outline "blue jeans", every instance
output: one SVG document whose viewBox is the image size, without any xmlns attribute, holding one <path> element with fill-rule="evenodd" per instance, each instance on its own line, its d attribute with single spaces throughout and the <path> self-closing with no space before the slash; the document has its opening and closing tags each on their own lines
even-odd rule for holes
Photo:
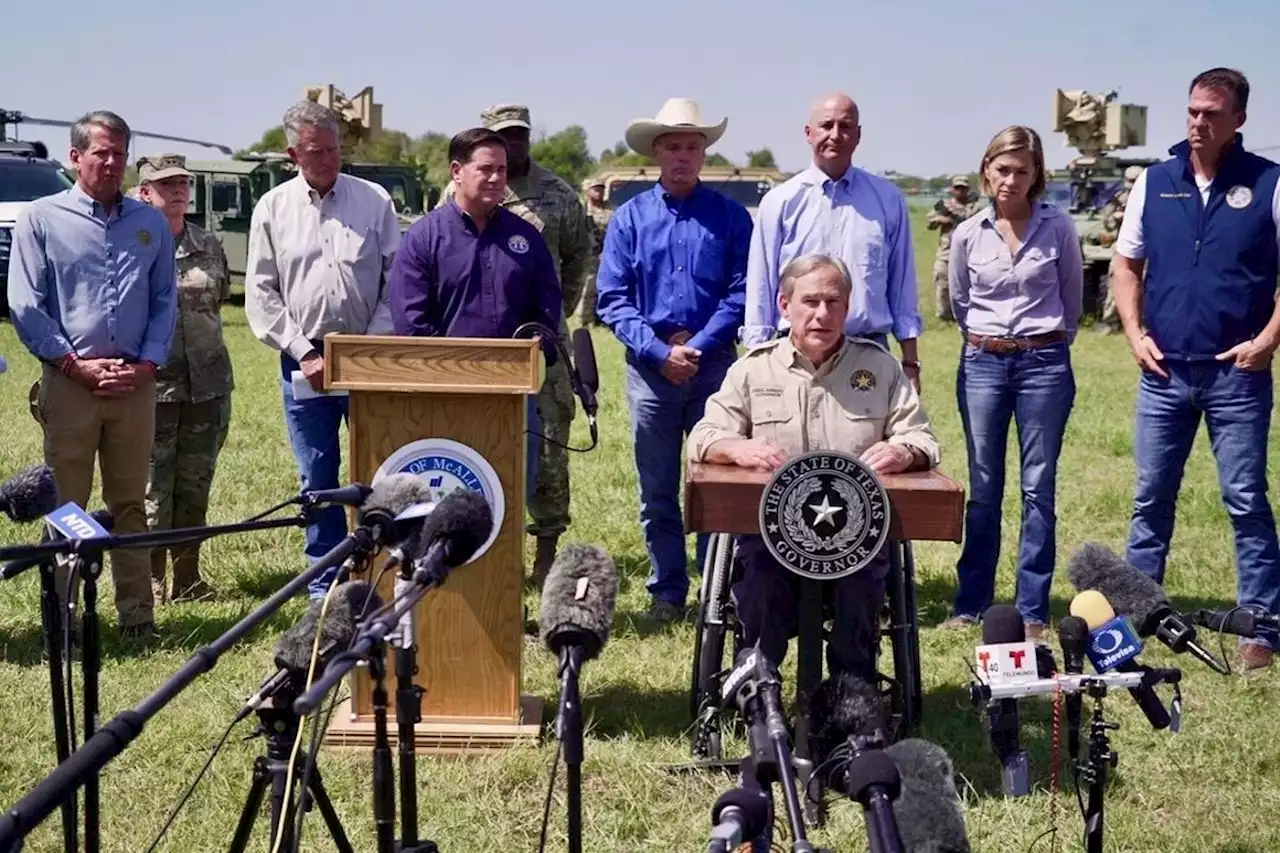
<svg viewBox="0 0 1280 853">
<path fill-rule="evenodd" d="M 1184 469 L 1203 413 L 1217 466 L 1222 497 L 1235 533 L 1239 605 L 1258 605 L 1270 614 L 1280 614 L 1280 555 L 1275 524 L 1267 493 L 1267 452 L 1269 424 L 1273 400 L 1273 383 L 1271 369 L 1254 372 L 1215 362 L 1193 363 L 1165 360 L 1168 380 L 1144 372 L 1140 380 L 1136 411 L 1135 449 L 1137 482 L 1126 560 L 1158 582 L 1163 582 L 1167 555 L 1174 530 L 1176 501 Z M 1268 631 L 1257 639 L 1274 649 L 1280 648 L 1276 631 Z"/>
<path fill-rule="evenodd" d="M 994 354 L 965 343 L 957 376 L 957 397 L 966 440 L 970 489 L 966 507 L 964 544 L 957 566 L 959 584 L 954 604 L 954 615 L 977 618 L 993 603 L 1000 548 L 1007 437 L 1011 418 L 1017 423 L 1021 463 L 1022 514 L 1018 552 L 1015 604 L 1027 623 L 1047 624 L 1050 592 L 1055 562 L 1055 501 L 1057 464 L 1076 389 L 1066 342 L 1010 354 Z"/>
<path fill-rule="evenodd" d="M 719 389 L 735 355 L 733 349 L 720 352 L 704 352 L 698 372 L 684 385 L 672 385 L 657 369 L 641 363 L 629 352 L 626 361 L 626 377 L 639 485 L 641 525 L 652 570 L 646 586 L 652 597 L 679 605 L 685 604 L 689 585 L 684 524 L 680 501 L 682 482 L 682 454 L 685 438 L 703 415 L 706 399 Z M 705 557 L 707 534 L 697 536 L 696 552 L 699 568 Z"/>
<path fill-rule="evenodd" d="M 291 356 L 281 353 L 283 403 L 290 444 L 299 472 L 302 491 L 339 487 L 338 479 L 341 456 L 339 428 L 348 415 L 348 398 L 344 396 L 320 396 L 300 401 L 294 399 L 290 377 L 300 367 Z M 340 543 L 347 533 L 347 521 L 345 507 L 329 506 L 318 511 L 306 529 L 305 557 L 312 564 Z M 338 570 L 336 565 L 312 580 L 308 587 L 311 598 L 323 597 Z"/>
</svg>

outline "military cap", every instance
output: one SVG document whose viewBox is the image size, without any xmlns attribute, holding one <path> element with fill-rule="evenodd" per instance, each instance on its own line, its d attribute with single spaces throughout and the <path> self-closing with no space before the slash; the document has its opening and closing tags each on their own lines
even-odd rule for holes
<svg viewBox="0 0 1280 853">
<path fill-rule="evenodd" d="M 186 159 L 184 155 L 170 153 L 143 157 L 137 161 L 138 180 L 140 184 L 156 181 L 178 176 L 193 177 L 192 173 L 185 168 Z"/>
<path fill-rule="evenodd" d="M 589 177 L 583 180 L 582 187 L 584 192 L 595 187 L 605 187 L 605 182 L 602 177 Z"/>
<path fill-rule="evenodd" d="M 953 175 L 950 181 L 950 187 L 960 187 L 969 188 L 969 181 L 967 175 Z"/>
<path fill-rule="evenodd" d="M 1139 165 L 1132 165 L 1127 167 L 1124 173 L 1124 180 L 1135 181 L 1140 176 L 1143 170 L 1143 167 Z"/>
<path fill-rule="evenodd" d="M 520 127 L 531 130 L 530 113 L 527 106 L 518 104 L 498 104 L 490 107 L 482 112 L 481 119 L 483 126 L 488 129 L 496 131 L 513 127 Z"/>
</svg>

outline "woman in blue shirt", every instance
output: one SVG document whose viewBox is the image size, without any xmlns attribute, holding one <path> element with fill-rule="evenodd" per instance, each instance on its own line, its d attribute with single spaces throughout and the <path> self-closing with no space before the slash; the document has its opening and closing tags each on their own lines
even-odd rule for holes
<svg viewBox="0 0 1280 853">
<path fill-rule="evenodd" d="M 1045 187 L 1043 148 L 1034 129 L 1014 125 L 994 136 L 980 163 L 981 188 L 992 204 L 957 227 L 952 240 L 949 279 L 952 307 L 964 341 L 957 377 L 957 397 L 966 439 L 970 492 L 966 508 L 964 546 L 957 565 L 958 583 L 953 616 L 944 627 L 973 626 L 993 601 L 1000 544 L 1008 428 L 1012 419 L 1017 425 L 1021 459 L 1022 520 L 1019 538 L 1015 602 L 1026 624 L 1028 639 L 1039 639 L 1047 621 L 1055 555 L 1055 502 L 1057 462 L 1076 390 L 1068 350 L 1076 332 L 1081 310 L 1083 284 L 1082 255 L 1073 220 L 1041 198 Z"/>
</svg>

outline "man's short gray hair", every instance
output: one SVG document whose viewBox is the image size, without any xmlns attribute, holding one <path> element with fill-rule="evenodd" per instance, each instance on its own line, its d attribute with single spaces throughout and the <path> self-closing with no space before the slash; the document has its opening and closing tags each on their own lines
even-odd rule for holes
<svg viewBox="0 0 1280 853">
<path fill-rule="evenodd" d="M 787 263 L 781 272 L 779 289 L 782 295 L 791 298 L 797 280 L 819 269 L 832 269 L 840 276 L 842 295 L 848 296 L 852 290 L 852 280 L 850 272 L 846 264 L 838 258 L 821 254 L 806 254 Z"/>
<path fill-rule="evenodd" d="M 106 110 L 95 110 L 84 115 L 75 121 L 71 128 L 70 137 L 73 149 L 82 153 L 88 149 L 91 143 L 91 129 L 95 126 L 103 128 L 113 135 L 123 137 L 127 149 L 131 140 L 131 131 L 127 123 L 116 113 Z"/>
<path fill-rule="evenodd" d="M 295 104 L 285 112 L 282 123 L 288 144 L 291 148 L 298 144 L 300 129 L 305 126 L 329 130 L 338 135 L 341 131 L 336 117 L 330 110 L 311 100 L 304 100 Z"/>
</svg>

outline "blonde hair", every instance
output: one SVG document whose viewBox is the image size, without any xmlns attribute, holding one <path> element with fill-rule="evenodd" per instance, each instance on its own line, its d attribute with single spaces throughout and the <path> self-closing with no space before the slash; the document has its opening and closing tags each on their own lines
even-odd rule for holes
<svg viewBox="0 0 1280 853">
<path fill-rule="evenodd" d="M 979 167 L 980 189 L 982 194 L 990 198 L 994 197 L 994 191 L 987 178 L 986 171 L 991 161 L 1004 154 L 1020 151 L 1027 151 L 1031 156 L 1036 174 L 1028 192 L 1028 200 L 1034 203 L 1043 193 L 1046 186 L 1045 166 L 1043 149 L 1040 137 L 1034 129 L 1024 126 L 1014 125 L 1006 128 L 995 135 L 987 146 Z"/>
<path fill-rule="evenodd" d="M 841 291 L 844 296 L 850 295 L 852 290 L 852 279 L 848 268 L 843 261 L 835 257 L 819 254 L 807 254 L 796 258 L 785 265 L 780 275 L 779 292 L 788 299 L 792 298 L 795 283 L 798 279 L 819 269 L 831 269 L 837 272 L 841 280 Z"/>
</svg>

